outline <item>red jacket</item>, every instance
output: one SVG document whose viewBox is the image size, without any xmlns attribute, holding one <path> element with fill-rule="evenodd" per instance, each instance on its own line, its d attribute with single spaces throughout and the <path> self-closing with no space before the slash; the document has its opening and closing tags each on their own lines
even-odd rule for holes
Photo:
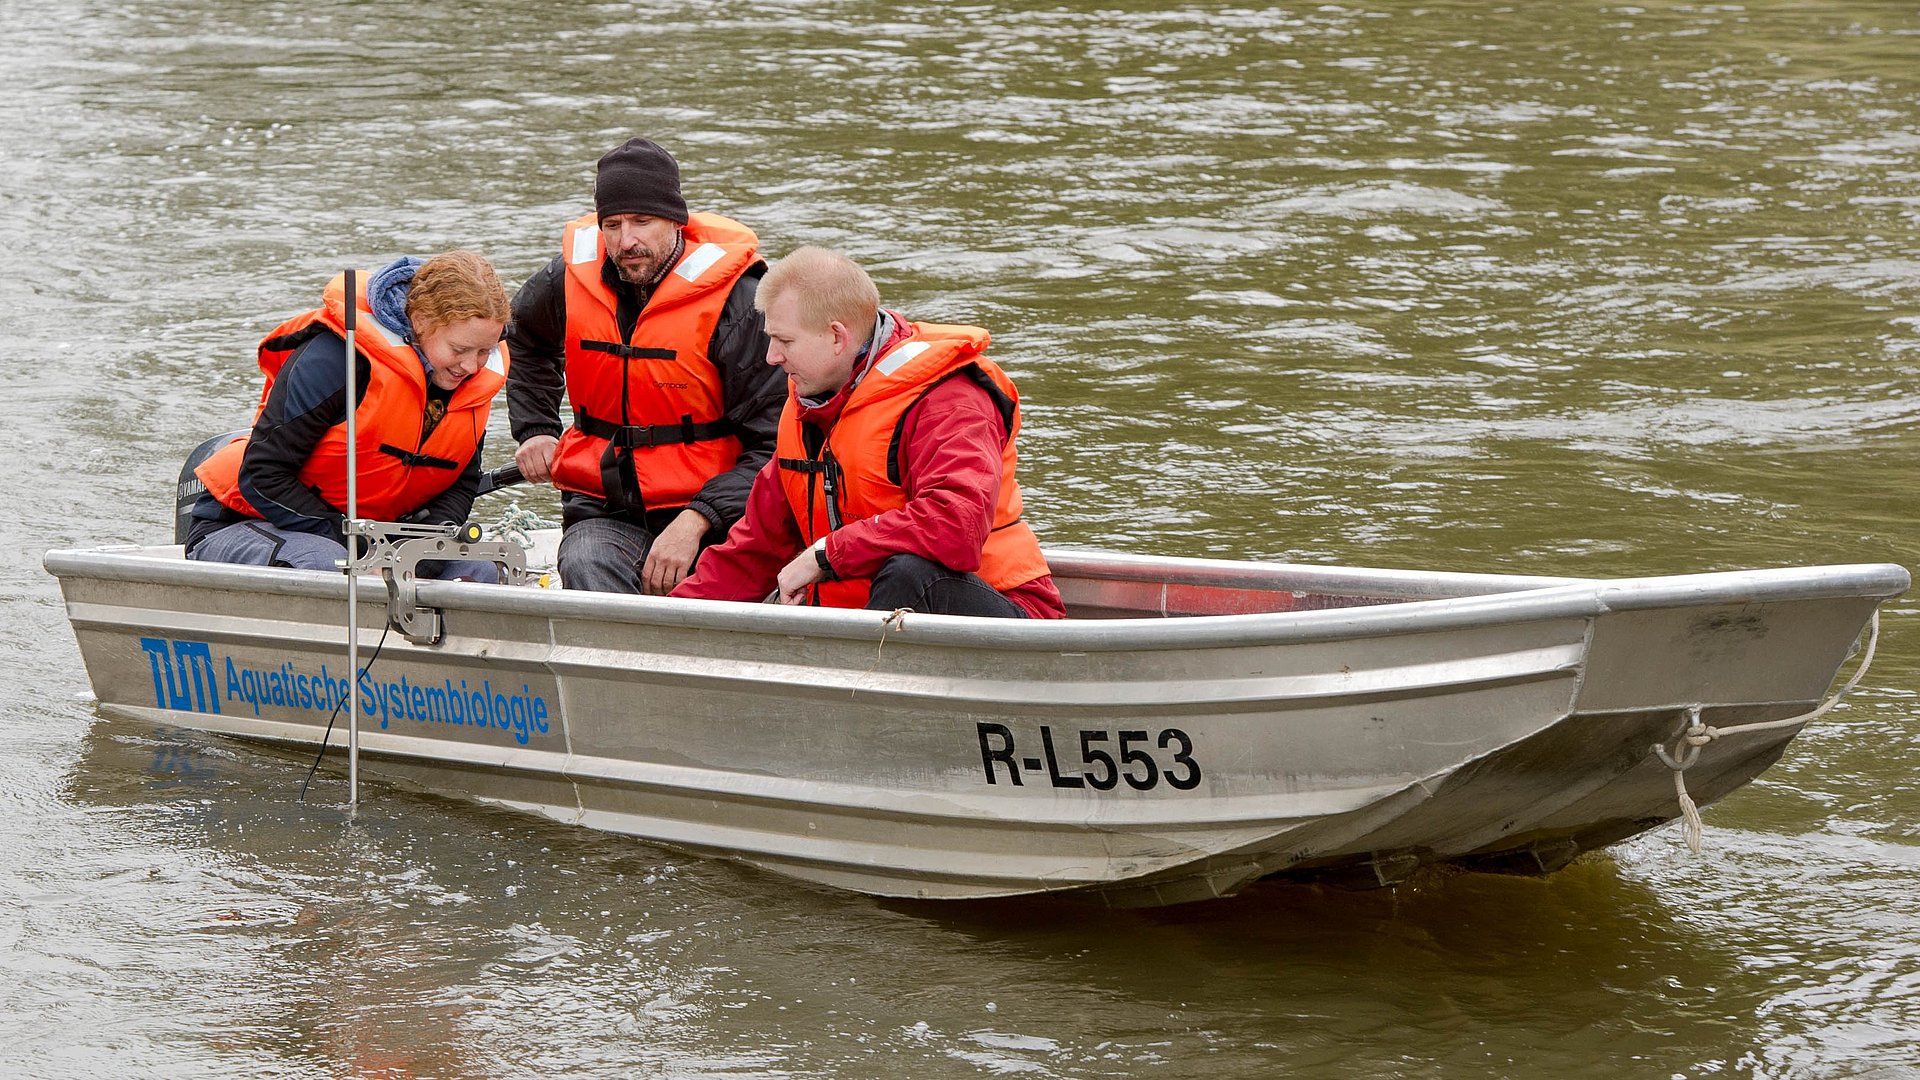
<svg viewBox="0 0 1920 1080">
<path fill-rule="evenodd" d="M 968 379 L 949 379 L 939 384 L 906 414 L 901 438 L 901 481 L 909 496 L 906 506 L 846 524 L 828 535 L 826 556 L 842 577 L 872 577 L 893 554 L 914 553 L 960 572 L 976 572 L 999 496 L 1002 450 L 1007 434 L 1001 415 L 985 389 Z M 775 589 L 778 572 L 807 544 L 777 475 L 777 464 L 771 461 L 756 476 L 745 513 L 722 544 L 702 552 L 693 575 L 672 591 L 678 597 L 759 602 Z M 1066 610 L 1049 574 L 1003 593 L 1032 618 L 1063 618 Z M 801 408 L 802 421 L 830 429 L 849 397 L 855 380 L 818 408 Z M 896 313 L 894 333 L 869 351 L 868 364 L 908 334 L 908 323 Z"/>
</svg>

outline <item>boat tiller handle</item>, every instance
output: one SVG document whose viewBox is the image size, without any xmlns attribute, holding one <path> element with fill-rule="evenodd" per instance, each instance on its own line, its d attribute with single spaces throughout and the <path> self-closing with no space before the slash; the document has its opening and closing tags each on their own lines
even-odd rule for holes
<svg viewBox="0 0 1920 1080">
<path fill-rule="evenodd" d="M 510 463 L 481 473 L 475 497 L 489 494 L 503 488 L 523 483 L 525 478 L 518 465 Z"/>
</svg>

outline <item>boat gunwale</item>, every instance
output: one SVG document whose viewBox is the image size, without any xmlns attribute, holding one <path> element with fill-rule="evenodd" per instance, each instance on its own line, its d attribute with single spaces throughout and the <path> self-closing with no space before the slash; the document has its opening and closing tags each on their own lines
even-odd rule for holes
<svg viewBox="0 0 1920 1080">
<path fill-rule="evenodd" d="M 1612 579 L 1566 579 L 1258 563 L 1234 563 L 1140 555 L 1077 557 L 1088 553 L 1060 552 L 1063 572 L 1080 566 L 1107 580 L 1156 582 L 1155 571 L 1214 571 L 1224 580 L 1252 573 L 1270 579 L 1295 576 L 1309 591 L 1338 580 L 1476 588 L 1478 594 L 1360 606 L 1258 613 L 1100 619 L 1014 620 L 912 613 L 897 623 L 875 611 L 513 588 L 466 582 L 420 581 L 417 603 L 450 611 L 485 612 L 563 622 L 597 621 L 710 631 L 792 635 L 1009 651 L 1148 651 L 1299 644 L 1571 618 L 1593 618 L 1620 611 L 1728 604 L 1843 599 L 1882 601 L 1904 594 L 1912 582 L 1906 568 L 1890 563 L 1841 564 Z M 132 545 L 89 549 L 47 550 L 42 565 L 57 578 L 74 577 L 346 600 L 345 577 L 235 564 L 192 562 Z M 363 603 L 383 601 L 385 588 L 378 578 L 362 577 Z M 1506 591 L 1486 591 L 1501 580 L 1517 583 Z"/>
</svg>

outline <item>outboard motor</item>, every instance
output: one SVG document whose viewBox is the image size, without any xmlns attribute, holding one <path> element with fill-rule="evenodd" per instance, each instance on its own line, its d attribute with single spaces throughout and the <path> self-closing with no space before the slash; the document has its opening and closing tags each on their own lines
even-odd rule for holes
<svg viewBox="0 0 1920 1080">
<path fill-rule="evenodd" d="M 250 434 L 250 429 L 238 429 L 207 439 L 189 454 L 179 475 L 177 489 L 176 517 L 173 542 L 178 545 L 184 543 L 191 524 L 192 508 L 206 489 L 195 474 L 197 467 L 230 442 Z"/>
</svg>

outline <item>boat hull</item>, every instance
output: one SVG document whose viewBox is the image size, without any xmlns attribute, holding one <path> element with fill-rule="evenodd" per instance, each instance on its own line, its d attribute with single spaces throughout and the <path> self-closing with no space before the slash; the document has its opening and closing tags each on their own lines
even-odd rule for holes
<svg viewBox="0 0 1920 1080">
<path fill-rule="evenodd" d="M 419 602 L 441 609 L 447 634 L 433 646 L 382 635 L 385 593 L 370 581 L 362 590 L 360 657 L 374 657 L 356 692 L 363 771 L 442 793 L 496 803 L 872 894 L 945 899 L 1065 892 L 1116 904 L 1171 903 L 1227 895 L 1269 874 L 1385 884 L 1426 863 L 1541 871 L 1677 816 L 1671 773 L 1649 750 L 1677 735 L 1691 706 L 1719 725 L 1793 717 L 1820 700 L 1878 602 L 1907 588 L 1900 567 L 1836 567 L 1607 582 L 1284 567 L 1052 553 L 1070 607 L 1106 617 L 1047 623 L 694 602 L 423 582 Z M 185 562 L 165 549 L 50 553 L 102 713 L 313 748 L 346 694 L 344 577 Z M 1687 774 L 1695 798 L 1711 802 L 1777 759 L 1789 729 L 1723 739 Z"/>
</svg>

